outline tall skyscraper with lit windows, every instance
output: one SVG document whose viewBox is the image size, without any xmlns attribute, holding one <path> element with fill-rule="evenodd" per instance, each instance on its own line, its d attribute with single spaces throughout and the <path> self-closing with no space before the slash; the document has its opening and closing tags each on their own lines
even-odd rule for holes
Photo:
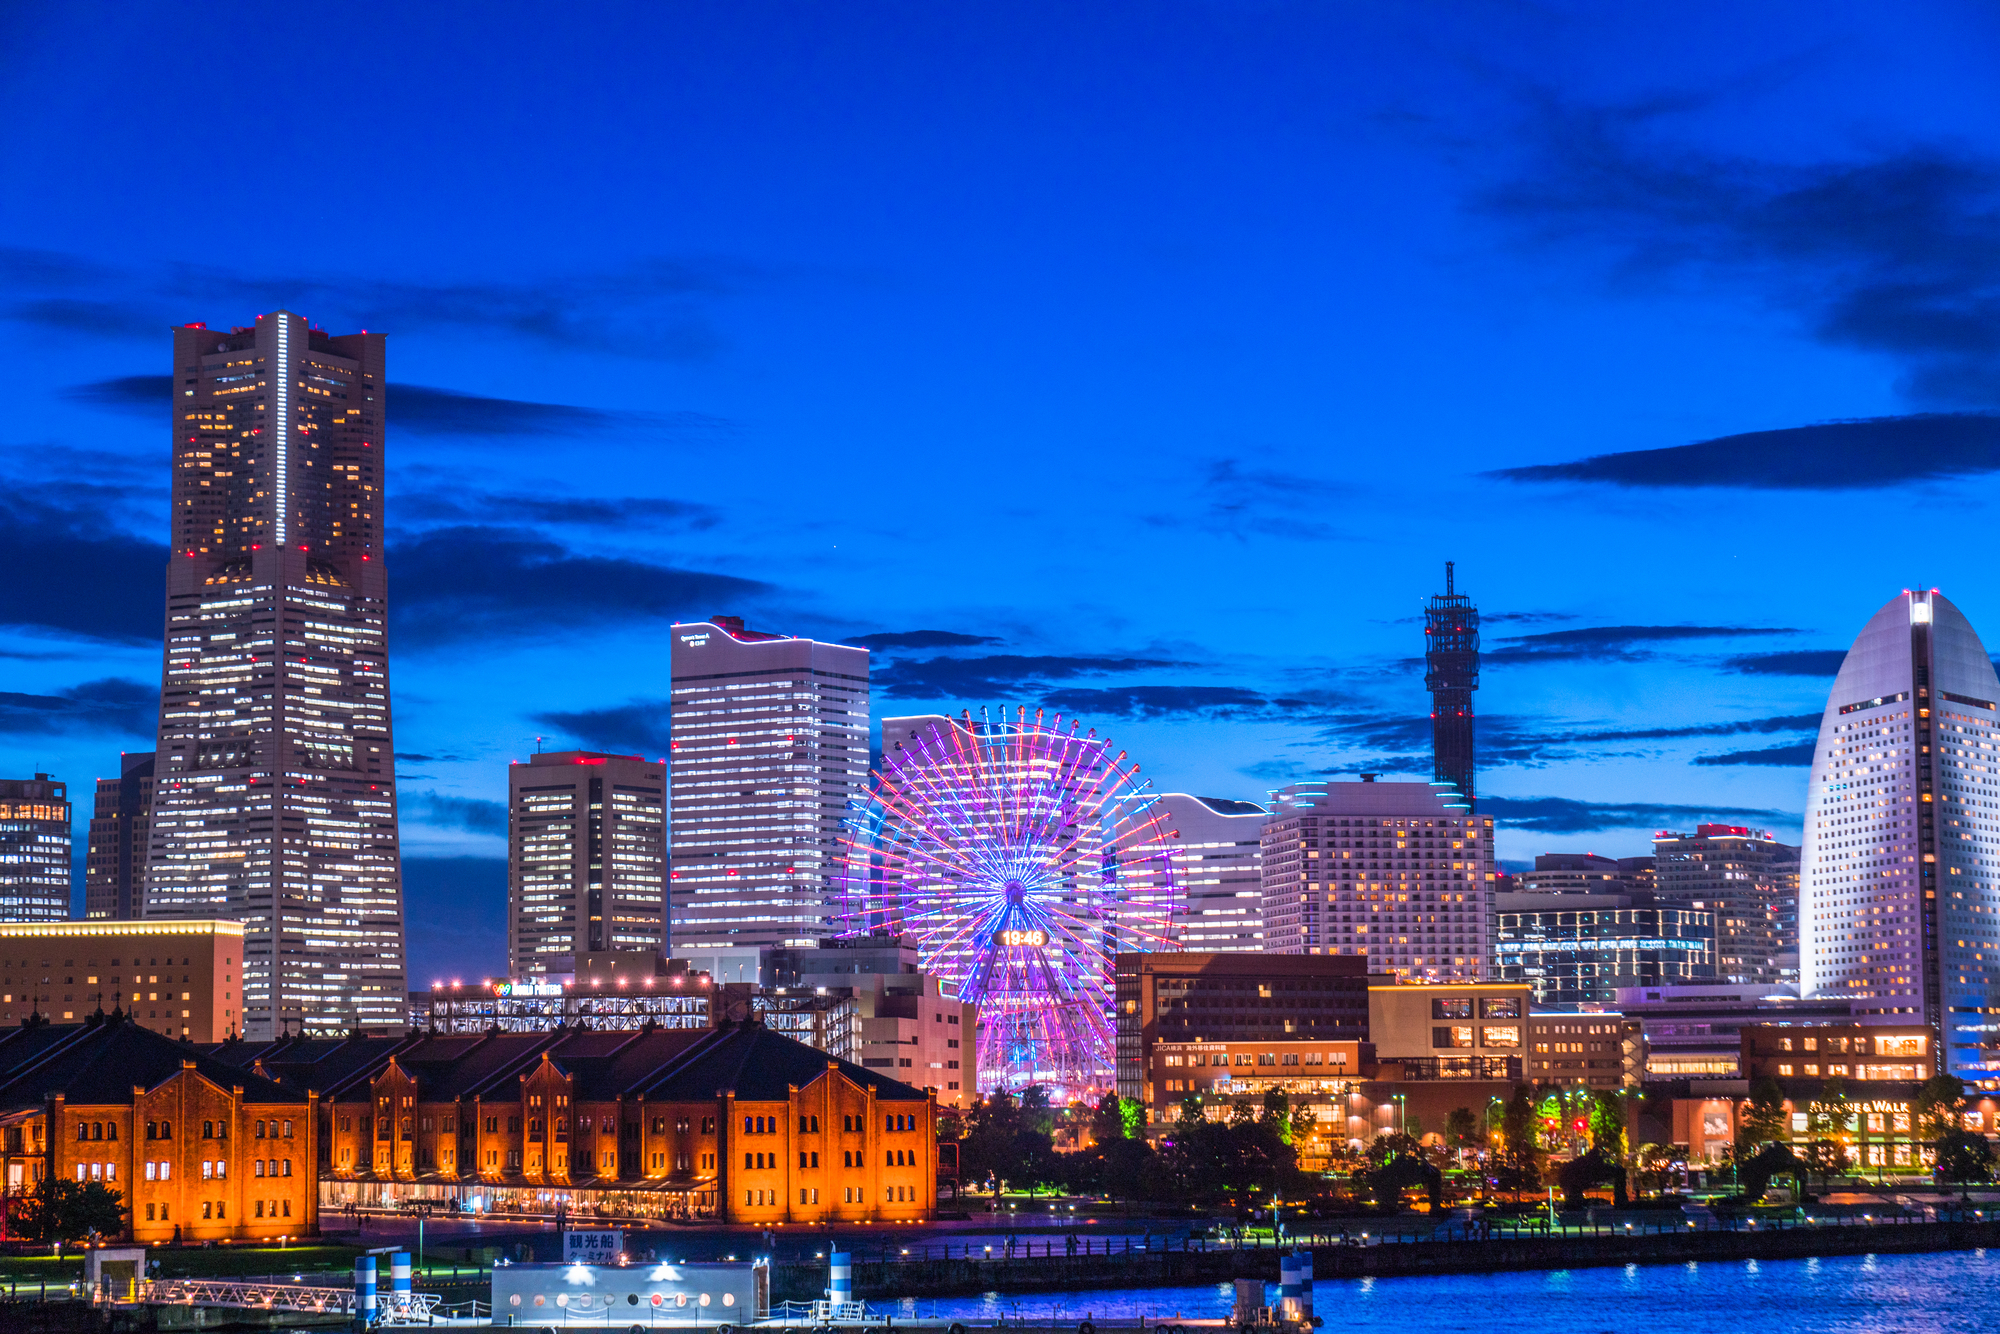
<svg viewBox="0 0 2000 1334">
<path fill-rule="evenodd" d="M 1848 652 L 1828 698 L 1809 778 L 1801 869 L 1801 970 L 1804 995 L 1851 997 L 1855 1014 L 1914 1017 L 1929 1025 L 1942 1049 L 1941 1068 L 1968 1080 L 2000 1076 L 2000 678 L 1966 616 L 1934 590 L 1916 590 L 1893 598 L 1868 621 Z"/>
<path fill-rule="evenodd" d="M 835 879 L 840 869 L 843 825 L 850 804 L 866 796 L 869 764 L 869 655 L 866 649 L 748 630 L 738 617 L 715 616 L 704 622 L 675 626 L 671 650 L 670 859 L 670 945 L 675 951 L 810 945 L 838 930 Z"/>
<path fill-rule="evenodd" d="M 0 922 L 31 923 L 68 921 L 71 903 L 71 807 L 66 794 L 66 784 L 40 772 L 29 779 L 0 779 Z"/>
<path fill-rule="evenodd" d="M 587 751 L 543 752 L 509 766 L 509 977 L 573 972 L 573 957 L 579 953 L 659 951 L 665 939 L 665 761 Z"/>
<path fill-rule="evenodd" d="M 386 639 L 387 589 L 383 558 L 385 354 L 383 334 L 329 335 L 291 312 L 276 311 L 224 332 L 196 324 L 174 330 L 171 511 L 162 695 L 142 906 L 146 918 L 233 918 L 245 924 L 241 1007 L 246 1038 L 406 1024 L 406 975 Z"/>
<path fill-rule="evenodd" d="M 1197 952 L 1261 952 L 1264 948 L 1261 872 L 1261 834 L 1268 812 L 1254 802 L 1165 793 L 1142 812 L 1125 818 L 1157 831 L 1130 841 L 1118 840 L 1131 864 L 1119 870 L 1120 879 L 1145 893 L 1144 886 L 1167 869 L 1153 857 L 1164 852 L 1171 869 L 1173 931 L 1181 949 Z"/>
</svg>

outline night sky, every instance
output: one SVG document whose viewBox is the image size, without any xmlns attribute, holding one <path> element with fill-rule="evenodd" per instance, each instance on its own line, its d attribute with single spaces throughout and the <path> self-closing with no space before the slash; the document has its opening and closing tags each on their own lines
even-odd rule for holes
<svg viewBox="0 0 2000 1334">
<path fill-rule="evenodd" d="M 1934 585 L 2000 639 L 1992 547 L 2000 432 L 2000 12 L 1983 5 L 1671 4 L 730 4 L 693 5 L 9 5 L 0 14 L 0 333 L 7 411 L 0 460 L 0 773 L 68 779 L 82 835 L 93 780 L 153 741 L 162 614 L 170 325 L 295 309 L 335 332 L 388 331 L 392 656 L 414 983 L 503 967 L 505 762 L 544 744 L 664 753 L 668 624 L 733 611 L 758 627 L 874 645 L 875 714 L 1043 704 L 1110 733 L 1161 787 L 1250 800 L 1296 777 L 1430 774 L 1420 611 L 1449 558 L 1485 616 L 1481 779 L 1506 860 L 1557 849 L 1639 854 L 1652 830 L 1723 818 L 1797 837 L 1812 731 L 1843 648 L 1898 589 Z"/>
</svg>

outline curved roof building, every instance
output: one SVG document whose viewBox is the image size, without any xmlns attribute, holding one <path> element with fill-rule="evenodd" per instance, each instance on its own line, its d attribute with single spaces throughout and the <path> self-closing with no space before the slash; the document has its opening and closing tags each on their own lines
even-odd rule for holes
<svg viewBox="0 0 2000 1334">
<path fill-rule="evenodd" d="M 2000 1078 L 2000 677 L 1965 615 L 1935 591 L 1913 591 L 1894 598 L 1873 616 L 1852 645 L 1837 676 L 1821 724 L 1809 782 L 1801 871 L 1801 967 L 1804 993 L 1852 997 L 1856 1014 L 1918 1016 L 1933 1029 L 1942 1048 L 1941 1067 L 1970 1080 Z"/>
</svg>

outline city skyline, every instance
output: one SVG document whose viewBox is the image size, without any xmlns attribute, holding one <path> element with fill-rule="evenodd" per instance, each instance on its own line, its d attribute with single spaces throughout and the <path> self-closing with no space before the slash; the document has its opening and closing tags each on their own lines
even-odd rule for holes
<svg viewBox="0 0 2000 1334">
<path fill-rule="evenodd" d="M 383 144 L 361 223 L 273 211 L 247 175 L 226 177 L 200 210 L 150 122 L 180 67 L 309 68 L 321 37 L 302 17 L 205 34 L 142 12 L 110 24 L 52 11 L 9 29 L 10 198 L 0 202 L 0 338 L 15 369 L 0 555 L 35 574 L 0 591 L 0 773 L 52 773 L 79 795 L 154 743 L 158 585 L 171 507 L 159 430 L 176 389 L 155 352 L 166 327 L 287 307 L 396 341 L 398 470 L 386 481 L 403 851 L 419 960 L 501 960 L 505 884 L 505 765 L 548 745 L 664 757 L 671 626 L 716 614 L 872 653 L 875 717 L 1042 704 L 1116 734 L 1165 790 L 1251 802 L 1292 781 L 1432 775 L 1421 618 L 1445 560 L 1481 612 L 1477 793 L 1505 865 L 1561 848 L 1642 854 L 1655 830 L 1722 821 L 1800 838 L 1811 742 L 1839 656 L 1866 614 L 1901 587 L 1942 587 L 1978 626 L 2000 624 L 2000 590 L 1971 552 L 1857 545 L 1831 560 L 1825 534 L 1950 510 L 1976 529 L 1991 493 L 1991 85 L 1987 20 L 1696 9 L 1616 20 L 1576 5 L 1527 20 L 1468 5 L 1447 24 L 1282 4 L 1239 15 L 1179 4 L 1168 21 L 1129 8 L 1039 13 L 1035 42 L 970 15 L 920 14 L 864 38 L 832 15 L 638 13 L 575 25 L 532 56 L 503 43 L 492 67 L 433 69 L 445 21 L 408 15 L 346 88 L 364 142 Z M 255 125 L 283 154 L 315 152 L 314 123 L 258 110 Z"/>
</svg>

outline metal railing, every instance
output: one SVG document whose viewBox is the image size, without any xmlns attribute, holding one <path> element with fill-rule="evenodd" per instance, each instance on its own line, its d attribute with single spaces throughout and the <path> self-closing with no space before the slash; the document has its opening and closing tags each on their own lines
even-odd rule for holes
<svg viewBox="0 0 2000 1334">
<path fill-rule="evenodd" d="M 312 1287 L 298 1284 L 186 1279 L 144 1281 L 127 1288 L 135 1302 L 353 1315 L 355 1311 L 355 1294 L 352 1288 Z M 439 1309 L 440 1294 L 420 1292 L 405 1294 L 378 1291 L 378 1310 L 383 1320 L 428 1319 Z"/>
</svg>

